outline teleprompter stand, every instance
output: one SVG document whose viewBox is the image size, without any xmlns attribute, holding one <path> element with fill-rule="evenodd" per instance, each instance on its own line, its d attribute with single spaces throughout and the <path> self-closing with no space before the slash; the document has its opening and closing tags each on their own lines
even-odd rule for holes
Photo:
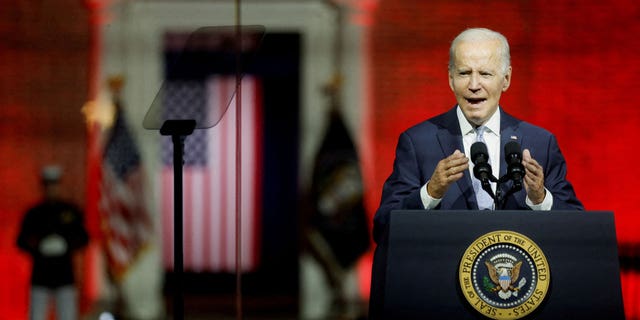
<svg viewBox="0 0 640 320">
<path fill-rule="evenodd" d="M 213 26 L 199 28 L 190 34 L 176 59 L 170 63 L 165 75 L 165 81 L 154 99 L 143 121 L 143 126 L 150 130 L 160 130 L 161 135 L 172 137 L 174 174 L 174 266 L 175 286 L 173 290 L 173 318 L 179 320 L 184 319 L 184 301 L 183 218 L 183 164 L 185 139 L 197 129 L 208 129 L 214 127 L 221 120 L 239 89 L 244 67 L 248 64 L 259 46 L 265 33 L 265 27 L 257 25 L 249 26 L 233 25 L 235 26 Z M 236 79 L 236 88 L 227 92 L 219 92 L 218 101 L 225 101 L 217 107 L 213 107 L 202 101 L 186 108 L 181 103 L 172 103 L 169 98 L 173 82 L 193 81 L 194 76 L 203 82 L 207 77 L 220 73 L 234 74 Z M 240 273 L 237 268 L 236 305 L 237 313 L 241 318 L 241 310 Z M 236 102 L 236 112 L 240 112 L 240 98 Z M 206 52 L 212 48 L 217 48 L 218 54 Z M 197 63 L 197 73 L 192 66 Z M 240 234 L 238 222 L 236 232 Z M 237 248 L 239 241 L 239 237 L 236 241 Z M 236 183 L 238 189 L 241 183 Z"/>
<path fill-rule="evenodd" d="M 160 129 L 160 134 L 166 136 L 171 136 L 173 145 L 174 197 L 174 274 L 175 272 L 173 303 L 173 313 L 175 319 L 182 319 L 184 314 L 184 291 L 183 274 L 184 270 L 183 253 L 183 186 L 183 174 L 184 142 L 186 137 L 192 134 L 196 125 L 196 121 L 191 119 L 186 120 L 166 120 Z"/>
</svg>

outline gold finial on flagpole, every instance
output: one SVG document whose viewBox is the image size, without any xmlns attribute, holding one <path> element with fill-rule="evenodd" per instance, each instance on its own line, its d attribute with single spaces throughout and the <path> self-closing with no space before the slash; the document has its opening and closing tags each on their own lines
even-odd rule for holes
<svg viewBox="0 0 640 320">
<path fill-rule="evenodd" d="M 100 129 L 106 129 L 112 126 L 114 121 L 117 102 L 124 83 L 124 77 L 120 75 L 107 77 L 107 85 L 111 98 L 107 95 L 100 95 L 94 100 L 90 100 L 85 103 L 80 111 L 84 114 L 88 128 L 94 128 L 97 124 Z"/>
</svg>

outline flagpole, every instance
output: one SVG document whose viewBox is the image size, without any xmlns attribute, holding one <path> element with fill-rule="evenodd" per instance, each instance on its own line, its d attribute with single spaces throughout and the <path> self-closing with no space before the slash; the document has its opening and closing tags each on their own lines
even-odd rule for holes
<svg viewBox="0 0 640 320">
<path fill-rule="evenodd" d="M 85 0 L 84 2 L 89 14 L 89 46 L 87 76 L 87 101 L 80 111 L 85 115 L 87 122 L 86 134 L 87 138 L 86 153 L 87 160 L 86 171 L 86 184 L 85 188 L 86 196 L 85 207 L 90 238 L 90 242 L 85 254 L 86 271 L 83 277 L 83 286 L 80 290 L 89 303 L 93 303 L 99 295 L 100 285 L 96 280 L 98 276 L 97 263 L 100 253 L 100 243 L 93 238 L 100 233 L 98 204 L 100 197 L 100 189 L 101 170 L 100 163 L 102 156 L 101 132 L 102 124 L 95 117 L 95 102 L 98 96 L 100 85 L 102 41 L 101 27 L 103 22 L 103 15 L 104 3 L 96 0 Z"/>
</svg>

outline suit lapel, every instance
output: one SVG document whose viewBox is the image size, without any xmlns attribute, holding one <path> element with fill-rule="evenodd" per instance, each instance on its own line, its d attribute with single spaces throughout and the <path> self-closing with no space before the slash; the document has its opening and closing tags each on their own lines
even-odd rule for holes
<svg viewBox="0 0 640 320">
<path fill-rule="evenodd" d="M 445 156 L 446 157 L 452 154 L 456 149 L 464 153 L 464 148 L 462 140 L 462 135 L 460 131 L 460 126 L 458 122 L 456 111 L 457 106 L 448 112 L 443 119 L 442 125 L 439 128 L 437 135 L 440 146 Z M 457 187 L 456 194 L 463 195 L 466 200 L 468 208 L 478 208 L 473 195 L 473 190 L 470 176 L 468 170 L 462 179 L 458 180 L 453 188 Z M 451 198 L 457 198 L 457 195 Z M 472 196 L 468 197 L 470 193 Z M 449 190 L 450 192 L 455 190 Z"/>
<path fill-rule="evenodd" d="M 446 157 L 450 155 L 457 149 L 464 153 L 464 148 L 462 142 L 462 138 L 458 122 L 457 120 L 456 109 L 454 108 L 452 113 L 451 111 L 447 113 L 442 124 L 439 128 L 437 135 L 442 150 Z"/>
</svg>

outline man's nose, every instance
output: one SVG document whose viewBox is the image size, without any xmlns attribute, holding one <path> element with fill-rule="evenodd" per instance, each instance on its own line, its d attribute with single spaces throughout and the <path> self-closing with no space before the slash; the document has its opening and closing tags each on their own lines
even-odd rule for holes
<svg viewBox="0 0 640 320">
<path fill-rule="evenodd" d="M 473 92 L 479 91 L 481 88 L 479 78 L 479 76 L 475 73 L 471 75 L 469 83 L 469 90 Z"/>
</svg>

